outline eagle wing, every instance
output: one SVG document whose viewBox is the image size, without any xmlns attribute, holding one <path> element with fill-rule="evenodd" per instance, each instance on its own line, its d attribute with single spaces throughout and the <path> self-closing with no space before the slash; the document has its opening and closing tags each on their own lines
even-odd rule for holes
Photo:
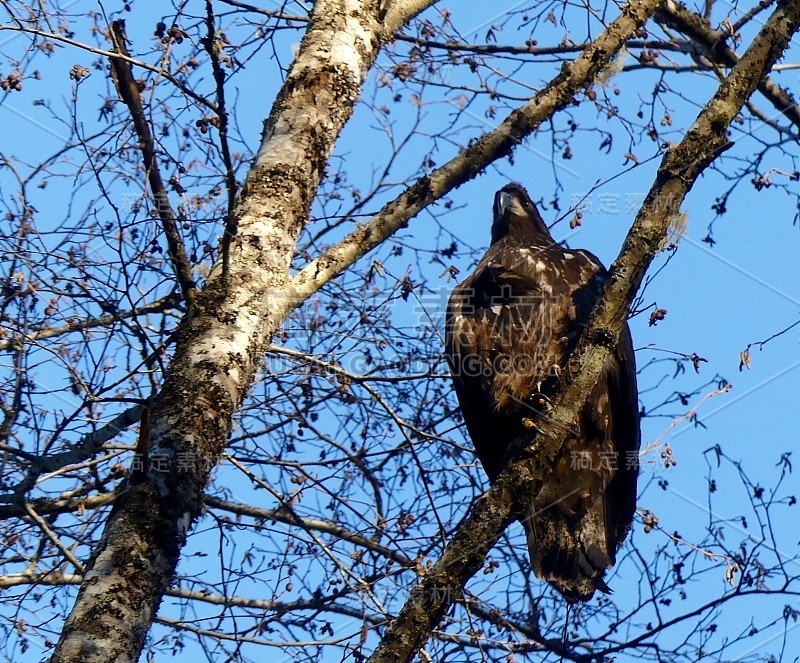
<svg viewBox="0 0 800 663">
<path fill-rule="evenodd" d="M 508 445 L 525 431 L 522 419 L 526 416 L 535 416 L 537 404 L 531 400 L 540 390 L 541 377 L 551 372 L 561 358 L 565 339 L 554 338 L 553 333 L 560 325 L 552 319 L 557 310 L 552 301 L 569 299 L 569 289 L 560 281 L 549 283 L 543 274 L 551 272 L 545 267 L 550 260 L 540 251 L 515 245 L 504 240 L 491 247 L 472 275 L 454 289 L 448 305 L 445 336 L 446 352 L 465 423 L 478 455 L 490 479 L 494 480 L 504 468 Z"/>
</svg>

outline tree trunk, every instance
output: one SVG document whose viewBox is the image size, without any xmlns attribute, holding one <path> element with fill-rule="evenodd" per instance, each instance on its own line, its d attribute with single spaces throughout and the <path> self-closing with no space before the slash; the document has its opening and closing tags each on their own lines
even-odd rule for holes
<svg viewBox="0 0 800 663">
<path fill-rule="evenodd" d="M 434 1 L 396 3 L 385 13 L 376 2 L 360 0 L 317 0 L 299 52 L 266 122 L 260 149 L 248 174 L 235 215 L 236 233 L 227 239 L 227 255 L 217 263 L 178 332 L 174 357 L 162 388 L 153 403 L 145 470 L 113 507 L 101 539 L 90 560 L 74 606 L 67 619 L 51 663 L 88 663 L 136 661 L 145 637 L 177 564 L 188 531 L 202 509 L 202 493 L 227 441 L 233 415 L 252 383 L 266 344 L 283 320 L 274 313 L 280 309 L 296 238 L 308 218 L 309 209 L 337 137 L 351 114 L 365 77 L 382 46 L 400 25 Z"/>
</svg>

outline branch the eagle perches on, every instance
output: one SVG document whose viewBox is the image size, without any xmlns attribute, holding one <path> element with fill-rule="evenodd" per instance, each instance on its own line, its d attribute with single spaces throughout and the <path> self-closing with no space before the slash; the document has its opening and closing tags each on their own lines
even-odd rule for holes
<svg viewBox="0 0 800 663">
<path fill-rule="evenodd" d="M 412 591 L 404 606 L 369 659 L 370 663 L 397 663 L 410 660 L 424 643 L 469 579 L 481 568 L 486 555 L 515 516 L 518 504 L 532 499 L 540 490 L 548 464 L 554 459 L 575 416 L 606 364 L 633 299 L 651 262 L 658 252 L 685 197 L 705 168 L 721 153 L 732 146 L 728 136 L 728 126 L 783 52 L 800 25 L 800 1 L 785 1 L 780 3 L 747 50 L 700 113 L 682 141 L 669 147 L 664 155 L 656 177 L 614 263 L 602 295 L 562 377 L 560 390 L 552 400 L 552 409 L 537 424 L 533 443 L 537 455 L 512 463 L 492 488 L 479 499 L 438 560 Z"/>
</svg>

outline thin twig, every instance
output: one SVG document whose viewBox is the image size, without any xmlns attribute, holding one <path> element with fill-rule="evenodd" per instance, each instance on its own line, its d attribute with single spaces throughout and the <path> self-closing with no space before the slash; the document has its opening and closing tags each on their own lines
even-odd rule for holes
<svg viewBox="0 0 800 663">
<path fill-rule="evenodd" d="M 155 144 L 144 110 L 138 83 L 134 78 L 130 64 L 118 59 L 110 59 L 111 72 L 120 97 L 128 108 L 132 118 L 155 206 L 165 234 L 169 256 L 185 301 L 190 310 L 194 304 L 196 287 L 194 281 L 191 268 L 175 215 L 157 163 Z M 117 20 L 112 22 L 110 30 L 116 51 L 128 56 L 124 21 Z"/>
<path fill-rule="evenodd" d="M 117 61 L 153 72 L 163 77 L 178 88 L 181 92 L 198 103 L 216 113 L 216 107 L 212 103 L 183 84 L 168 71 L 131 57 L 129 54 L 112 51 L 90 46 L 84 43 L 53 32 L 47 32 L 24 26 L 18 26 L 0 25 L 0 32 L 5 31 L 21 32 L 46 39 L 63 43 L 85 51 L 105 57 L 112 61 Z"/>
<path fill-rule="evenodd" d="M 33 509 L 30 504 L 26 503 L 25 508 L 26 512 L 48 538 L 82 576 L 85 572 L 84 567 L 75 557 L 70 550 L 63 545 L 60 540 L 45 521 Z"/>
<path fill-rule="evenodd" d="M 227 196 L 227 207 L 225 217 L 225 227 L 222 242 L 222 264 L 223 276 L 227 277 L 229 270 L 229 257 L 231 241 L 237 230 L 237 222 L 235 214 L 236 195 L 238 188 L 234 167 L 230 152 L 228 136 L 229 118 L 225 97 L 225 73 L 220 62 L 221 40 L 217 38 L 213 4 L 211 0 L 206 0 L 206 21 L 207 35 L 201 42 L 209 55 L 216 88 L 217 114 L 217 127 L 219 135 L 221 153 L 225 169 L 225 181 Z"/>
</svg>

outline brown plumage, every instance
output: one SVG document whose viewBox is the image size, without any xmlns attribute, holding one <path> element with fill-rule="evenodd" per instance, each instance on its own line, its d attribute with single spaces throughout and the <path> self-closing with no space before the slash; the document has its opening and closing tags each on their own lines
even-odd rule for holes
<svg viewBox="0 0 800 663">
<path fill-rule="evenodd" d="M 515 452 L 524 447 L 538 416 L 547 409 L 547 395 L 552 392 L 600 294 L 607 272 L 589 252 L 566 250 L 554 242 L 537 209 L 522 186 L 511 183 L 496 193 L 490 247 L 472 275 L 454 289 L 447 309 L 446 350 L 463 416 L 477 453 L 491 481 L 496 479 Z M 635 507 L 639 441 L 639 421 L 634 356 L 629 330 L 625 324 L 607 371 L 591 392 L 576 424 L 576 433 L 569 436 L 544 485 L 522 522 L 526 532 L 532 568 L 537 576 L 549 582 L 569 601 L 589 600 L 597 589 L 609 591 L 602 576 L 615 562 L 616 552 L 629 530 Z"/>
</svg>

